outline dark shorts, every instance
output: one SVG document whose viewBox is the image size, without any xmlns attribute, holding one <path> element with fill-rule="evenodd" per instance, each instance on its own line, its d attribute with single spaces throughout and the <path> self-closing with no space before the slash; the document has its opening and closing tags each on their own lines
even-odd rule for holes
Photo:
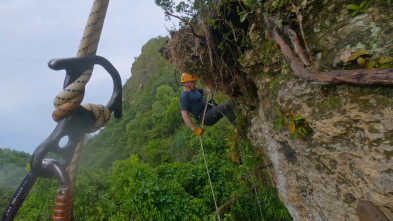
<svg viewBox="0 0 393 221">
<path fill-rule="evenodd" d="M 236 117 L 235 116 L 232 108 L 230 104 L 231 103 L 224 103 L 216 106 L 210 105 L 208 105 L 205 116 L 204 121 L 204 125 L 206 126 L 210 126 L 216 124 L 224 115 L 232 124 L 236 125 L 235 121 Z M 200 122 L 202 122 L 204 110 L 198 115 L 197 120 Z"/>
</svg>

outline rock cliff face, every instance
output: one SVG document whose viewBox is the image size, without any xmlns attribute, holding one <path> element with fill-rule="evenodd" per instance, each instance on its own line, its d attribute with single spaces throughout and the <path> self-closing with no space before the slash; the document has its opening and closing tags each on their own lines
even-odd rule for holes
<svg viewBox="0 0 393 221">
<path fill-rule="evenodd" d="M 262 20 L 262 12 L 255 10 L 250 17 L 247 32 L 250 45 L 238 59 L 240 66 L 232 78 L 238 79 L 228 85 L 232 90 L 224 91 L 235 98 L 240 110 L 249 121 L 248 134 L 253 143 L 265 153 L 270 164 L 270 173 L 279 195 L 295 220 L 393 220 L 393 88 L 389 86 L 373 85 L 329 84 L 318 82 L 303 81 L 297 77 L 283 60 L 279 49 L 271 38 Z M 328 72 L 333 69 L 354 68 L 361 68 L 363 58 L 369 66 L 384 66 L 380 59 L 393 56 L 393 15 L 387 1 L 376 1 L 363 13 L 359 13 L 352 17 L 342 1 L 309 1 L 305 0 L 299 8 L 302 15 L 305 35 L 314 63 L 309 69 Z M 207 84 L 212 84 L 208 79 L 217 77 L 218 73 L 207 74 L 205 68 L 209 50 L 202 40 L 192 36 L 188 28 L 184 28 L 173 34 L 163 49 L 166 58 L 184 71 L 198 72 L 201 79 Z M 300 35 L 300 30 L 297 26 L 292 28 Z M 385 65 L 392 64 L 386 61 Z M 285 117 L 287 124 L 283 123 Z"/>
</svg>

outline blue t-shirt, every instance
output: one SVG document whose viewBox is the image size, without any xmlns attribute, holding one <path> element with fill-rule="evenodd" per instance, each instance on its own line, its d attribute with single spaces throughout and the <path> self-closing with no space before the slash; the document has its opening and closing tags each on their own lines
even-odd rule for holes
<svg viewBox="0 0 393 221">
<path fill-rule="evenodd" d="M 200 88 L 196 88 L 195 90 L 189 92 L 185 91 L 182 92 L 180 96 L 180 105 L 181 111 L 187 110 L 188 111 L 193 115 L 196 120 L 197 118 L 199 113 L 203 110 L 205 106 L 205 102 L 202 95 L 204 90 Z"/>
</svg>

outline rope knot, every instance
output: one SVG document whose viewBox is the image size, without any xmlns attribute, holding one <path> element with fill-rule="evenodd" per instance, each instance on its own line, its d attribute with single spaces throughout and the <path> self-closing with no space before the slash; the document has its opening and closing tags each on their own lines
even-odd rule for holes
<svg viewBox="0 0 393 221">
<path fill-rule="evenodd" d="M 92 69 L 88 69 L 78 78 L 72 83 L 65 88 L 58 94 L 54 100 L 54 105 L 56 109 L 53 111 L 52 118 L 57 122 L 59 121 L 79 107 L 84 97 L 85 86 L 88 82 L 90 78 L 92 73 Z"/>
<path fill-rule="evenodd" d="M 96 120 L 95 124 L 93 126 L 89 131 L 91 133 L 95 132 L 102 127 L 106 125 L 109 121 L 111 117 L 110 111 L 107 107 L 103 105 L 89 104 L 83 104 L 82 107 L 91 112 L 95 116 Z"/>
<path fill-rule="evenodd" d="M 54 100 L 54 105 L 56 109 L 53 112 L 52 117 L 55 121 L 59 121 L 75 110 L 80 106 L 82 101 L 84 97 L 85 86 L 88 82 L 91 76 L 92 68 L 84 72 L 81 76 L 68 86 L 59 93 Z M 93 104 L 83 104 L 82 107 L 91 112 L 95 116 L 96 120 L 94 125 L 89 132 L 91 133 L 96 131 L 107 124 L 109 122 L 111 115 L 109 110 L 106 106 Z"/>
</svg>

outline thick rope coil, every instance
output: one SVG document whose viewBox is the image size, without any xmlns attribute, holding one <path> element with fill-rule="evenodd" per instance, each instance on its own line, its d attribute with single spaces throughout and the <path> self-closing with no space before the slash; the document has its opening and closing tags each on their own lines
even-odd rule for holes
<svg viewBox="0 0 393 221">
<path fill-rule="evenodd" d="M 77 53 L 78 57 L 82 56 L 95 55 L 97 50 L 98 45 L 104 22 L 105 17 L 109 2 L 109 0 L 94 0 L 94 1 Z M 52 117 L 55 121 L 59 121 L 66 116 L 71 113 L 79 107 L 84 97 L 85 87 L 91 76 L 93 71 L 93 67 L 87 70 L 77 79 L 58 94 L 54 100 L 55 111 L 53 112 Z M 79 164 L 80 154 L 83 145 L 84 135 L 76 148 L 73 158 L 70 164 L 67 168 L 70 177 L 71 183 L 70 193 L 67 202 L 61 207 L 55 207 L 53 220 L 59 220 L 58 217 L 62 220 L 72 220 L 72 213 L 73 191 L 75 184 L 77 173 L 77 169 Z M 97 130 L 108 122 L 110 118 L 110 111 L 106 107 L 102 105 L 84 104 L 83 107 L 93 113 L 96 119 L 95 125 L 89 131 L 93 132 Z M 64 211 L 65 206 L 70 206 L 71 210 Z M 58 196 L 57 201 L 62 202 L 59 195 Z M 64 214 L 59 217 L 57 216 L 60 214 Z"/>
<path fill-rule="evenodd" d="M 54 104 L 55 108 L 56 108 L 52 114 L 52 118 L 56 121 L 59 121 L 66 116 L 79 107 L 84 97 L 85 86 L 89 80 L 91 76 L 91 69 L 84 72 L 80 77 L 68 86 L 59 93 L 54 100 Z"/>
<path fill-rule="evenodd" d="M 79 47 L 77 55 L 78 56 L 95 55 L 98 47 L 99 40 L 104 22 L 105 17 L 109 2 L 109 0 L 95 0 L 92 7 L 81 41 Z"/>
<path fill-rule="evenodd" d="M 80 44 L 78 49 L 77 56 L 95 55 L 96 53 L 105 17 L 109 2 L 109 0 L 95 0 L 92 7 Z M 85 86 L 89 81 L 93 71 L 93 69 L 87 69 L 81 76 L 68 86 L 59 93 L 54 100 L 55 109 L 52 115 L 52 117 L 55 121 L 59 121 L 66 116 L 79 107 L 84 97 Z"/>
<path fill-rule="evenodd" d="M 102 105 L 87 104 L 83 104 L 82 107 L 93 113 L 96 119 L 96 121 L 93 127 L 91 128 L 89 132 L 94 132 L 96 131 L 107 124 L 109 121 L 111 117 L 110 111 L 109 110 L 106 106 Z"/>
<path fill-rule="evenodd" d="M 74 155 L 71 162 L 67 167 L 66 169 L 69 175 L 71 181 L 71 185 L 70 189 L 73 190 L 74 190 L 77 176 L 77 172 L 79 165 L 79 161 L 81 154 L 82 149 L 83 147 L 83 143 L 85 136 L 82 136 L 81 140 L 78 144 L 75 150 Z"/>
</svg>

